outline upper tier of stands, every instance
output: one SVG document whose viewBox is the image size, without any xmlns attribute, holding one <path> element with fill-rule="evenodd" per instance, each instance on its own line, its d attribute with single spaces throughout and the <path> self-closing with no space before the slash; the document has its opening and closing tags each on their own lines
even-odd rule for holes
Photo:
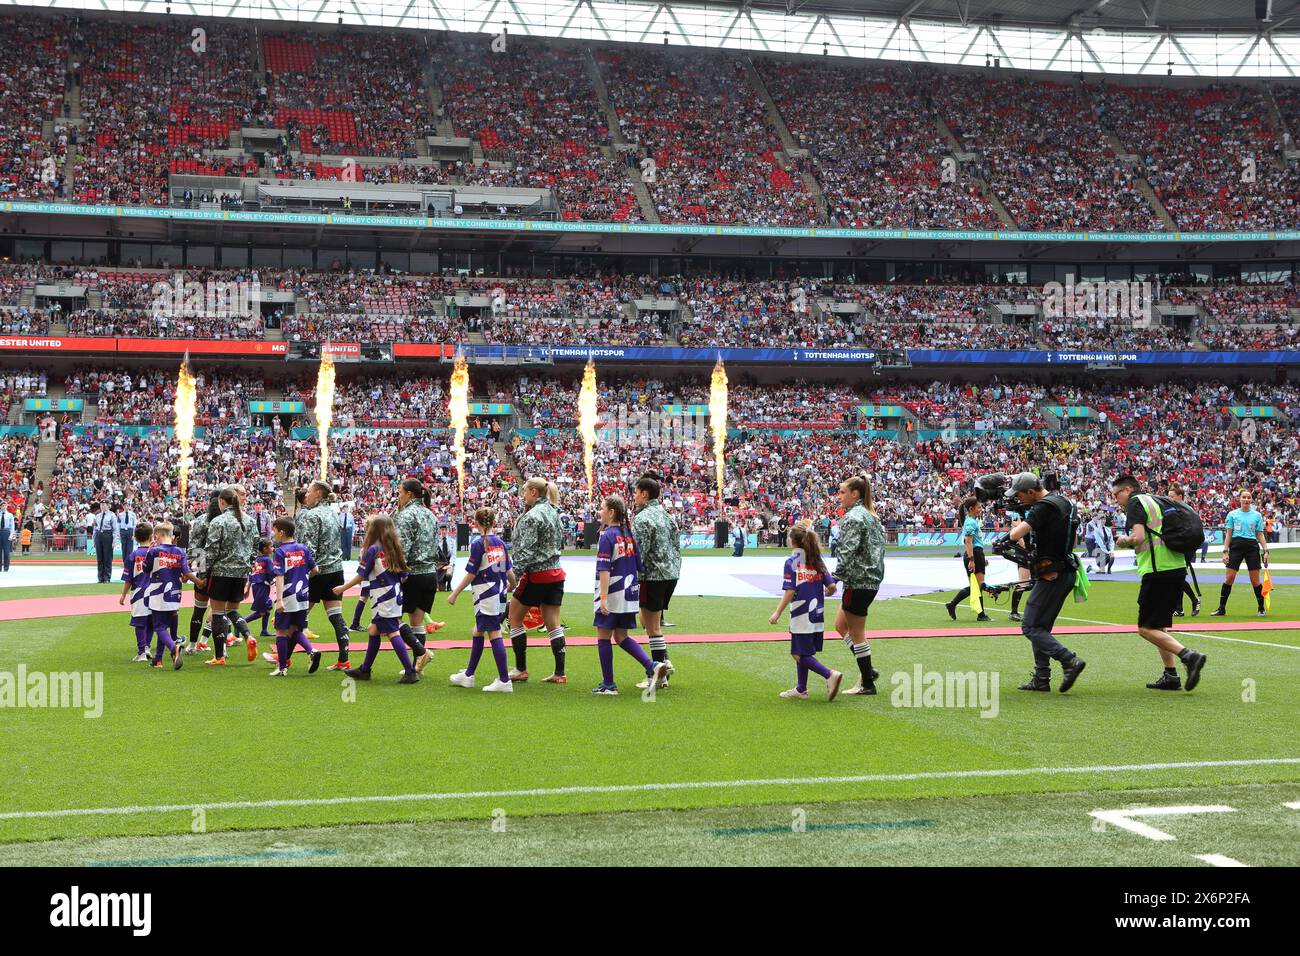
<svg viewBox="0 0 1300 956">
<path fill-rule="evenodd" d="M 515 39 L 495 54 L 490 36 L 386 31 L 257 31 L 238 23 L 206 23 L 205 48 L 195 51 L 189 24 L 44 16 L 0 16 L 0 196 L 156 205 L 172 202 L 172 175 L 232 177 L 215 194 L 278 178 L 344 179 L 346 157 L 362 159 L 357 178 L 365 182 L 550 188 L 566 219 L 803 226 L 831 222 L 847 226 L 1112 230 L 1220 230 L 1292 228 L 1300 195 L 1300 172 L 1287 156 L 1300 113 L 1300 90 L 1289 81 L 1201 85 L 1086 82 L 801 58 L 746 57 L 735 53 Z M 436 163 L 426 140 L 429 135 L 469 139 L 459 158 Z M 636 163 L 653 158 L 657 171 L 639 202 Z M 270 130 L 272 146 L 243 144 L 244 128 Z"/>
</svg>

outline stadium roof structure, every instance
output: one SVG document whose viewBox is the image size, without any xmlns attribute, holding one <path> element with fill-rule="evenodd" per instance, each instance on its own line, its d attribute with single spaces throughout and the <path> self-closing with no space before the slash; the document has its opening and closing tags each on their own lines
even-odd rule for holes
<svg viewBox="0 0 1300 956">
<path fill-rule="evenodd" d="M 970 67 L 1116 75 L 1243 78 L 1300 78 L 1300 0 L 1264 0 L 1266 20 L 1256 20 L 1256 0 L 721 0 L 717 2 L 656 2 L 645 0 L 215 0 L 47 0 L 38 9 L 266 20 L 282 28 L 293 24 L 352 25 L 549 37 L 775 53 L 825 55 Z M 32 5 L 0 0 L 0 8 Z"/>
</svg>

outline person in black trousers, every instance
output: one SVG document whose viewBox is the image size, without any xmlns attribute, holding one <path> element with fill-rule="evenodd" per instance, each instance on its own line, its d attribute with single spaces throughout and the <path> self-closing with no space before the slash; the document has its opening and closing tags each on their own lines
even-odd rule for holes
<svg viewBox="0 0 1300 956">
<path fill-rule="evenodd" d="M 96 502 L 91 509 L 93 539 L 97 563 L 98 583 L 111 583 L 114 545 L 118 532 L 118 523 L 115 515 L 107 507 L 103 508 Z"/>
<path fill-rule="evenodd" d="M 1072 503 L 1058 492 L 1048 493 L 1037 475 L 1026 472 L 1015 476 L 1006 496 L 1014 499 L 1025 509 L 1024 520 L 1017 522 L 1008 535 L 1012 542 L 1018 542 L 1032 533 L 1035 539 L 1032 551 L 1037 559 L 1032 569 L 1034 583 L 1029 595 L 1021 624 L 1022 632 L 1033 646 L 1035 669 L 1030 681 L 1020 686 L 1020 690 L 1050 692 L 1050 662 L 1054 659 L 1062 664 L 1063 676 L 1059 689 L 1062 694 L 1070 689 L 1086 665 L 1084 661 L 1059 642 L 1051 631 L 1066 600 L 1073 591 L 1077 568 L 1073 547 L 1078 527 L 1077 511 Z"/>
</svg>

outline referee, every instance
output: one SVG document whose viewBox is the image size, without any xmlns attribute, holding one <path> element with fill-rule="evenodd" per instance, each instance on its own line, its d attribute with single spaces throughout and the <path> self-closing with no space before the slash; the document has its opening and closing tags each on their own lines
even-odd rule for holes
<svg viewBox="0 0 1300 956">
<path fill-rule="evenodd" d="M 294 516 L 296 527 L 296 540 L 310 550 L 317 564 L 317 573 L 309 579 L 309 600 L 312 607 L 319 603 L 324 603 L 330 623 L 335 631 L 338 645 L 338 660 L 327 669 L 332 670 L 346 670 L 349 665 L 349 639 L 347 626 L 343 617 L 341 597 L 335 594 L 333 588 L 344 585 L 344 576 L 339 522 L 328 501 L 331 490 L 325 482 L 316 479 L 303 492 L 302 506 Z"/>
<path fill-rule="evenodd" d="M 1162 536 L 1163 514 L 1160 503 L 1149 494 L 1143 494 L 1139 481 L 1133 475 L 1122 475 L 1112 485 L 1115 502 L 1125 511 L 1129 534 L 1115 542 L 1119 548 L 1135 548 L 1138 573 L 1142 576 L 1139 594 L 1138 634 L 1158 648 L 1164 667 L 1162 675 L 1154 682 L 1146 685 L 1149 690 L 1181 690 L 1175 660 L 1181 660 L 1187 668 L 1185 688 L 1189 692 L 1196 687 L 1207 657 L 1184 646 L 1169 633 L 1175 610 L 1181 602 L 1187 565 L 1186 558 L 1167 547 Z"/>
<path fill-rule="evenodd" d="M 1064 674 L 1059 689 L 1062 694 L 1069 690 L 1087 663 L 1057 641 L 1052 632 L 1052 628 L 1067 598 L 1073 590 L 1077 564 L 1073 549 L 1078 523 L 1075 505 L 1058 492 L 1047 493 L 1037 475 L 1025 471 L 1014 478 L 1006 496 L 1027 507 L 1024 519 L 1015 524 L 1009 534 L 1010 541 L 1018 543 L 1032 533 L 1034 544 L 1030 550 L 1036 557 L 1032 570 L 1033 582 L 1021 624 L 1022 632 L 1033 646 L 1035 669 L 1031 681 L 1019 686 L 1020 690 L 1050 692 L 1051 659 L 1060 661 Z"/>
<path fill-rule="evenodd" d="M 1219 607 L 1210 616 L 1225 616 L 1228 598 L 1242 563 L 1246 564 L 1257 603 L 1258 616 L 1265 616 L 1266 612 L 1260 577 L 1261 566 L 1268 560 L 1268 547 L 1262 514 L 1253 508 L 1253 494 L 1248 491 L 1242 491 L 1239 496 L 1239 507 L 1228 514 L 1225 523 L 1224 565 L 1227 569 L 1221 590 Z"/>
<path fill-rule="evenodd" d="M 425 615 L 431 613 L 438 588 L 439 577 L 437 563 L 439 536 L 438 522 L 431 510 L 431 495 L 420 480 L 408 477 L 399 486 L 395 524 L 397 536 L 402 546 L 409 573 L 402 586 L 403 598 L 402 612 L 408 615 L 410 623 L 401 625 L 402 637 L 414 651 L 414 668 L 421 674 L 433 657 L 425 645 L 427 630 Z"/>
</svg>

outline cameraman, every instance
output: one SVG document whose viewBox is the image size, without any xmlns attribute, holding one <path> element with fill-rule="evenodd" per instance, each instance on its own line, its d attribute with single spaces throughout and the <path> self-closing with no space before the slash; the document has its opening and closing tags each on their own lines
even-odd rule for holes
<svg viewBox="0 0 1300 956">
<path fill-rule="evenodd" d="M 1074 505 L 1059 492 L 1049 493 L 1035 474 L 1025 471 L 1014 478 L 1006 495 L 1024 508 L 1024 520 L 1017 522 L 1009 534 L 1009 540 L 1017 544 L 1032 533 L 1034 537 L 1030 552 L 1035 557 L 1031 568 L 1034 583 L 1025 606 L 1021 632 L 1032 642 L 1035 662 L 1033 678 L 1018 689 L 1045 692 L 1050 691 L 1050 660 L 1055 659 L 1062 663 L 1063 675 L 1059 690 L 1063 693 L 1069 690 L 1086 665 L 1084 661 L 1056 640 L 1051 629 L 1074 585 L 1077 563 L 1073 550 L 1077 527 Z"/>
</svg>

